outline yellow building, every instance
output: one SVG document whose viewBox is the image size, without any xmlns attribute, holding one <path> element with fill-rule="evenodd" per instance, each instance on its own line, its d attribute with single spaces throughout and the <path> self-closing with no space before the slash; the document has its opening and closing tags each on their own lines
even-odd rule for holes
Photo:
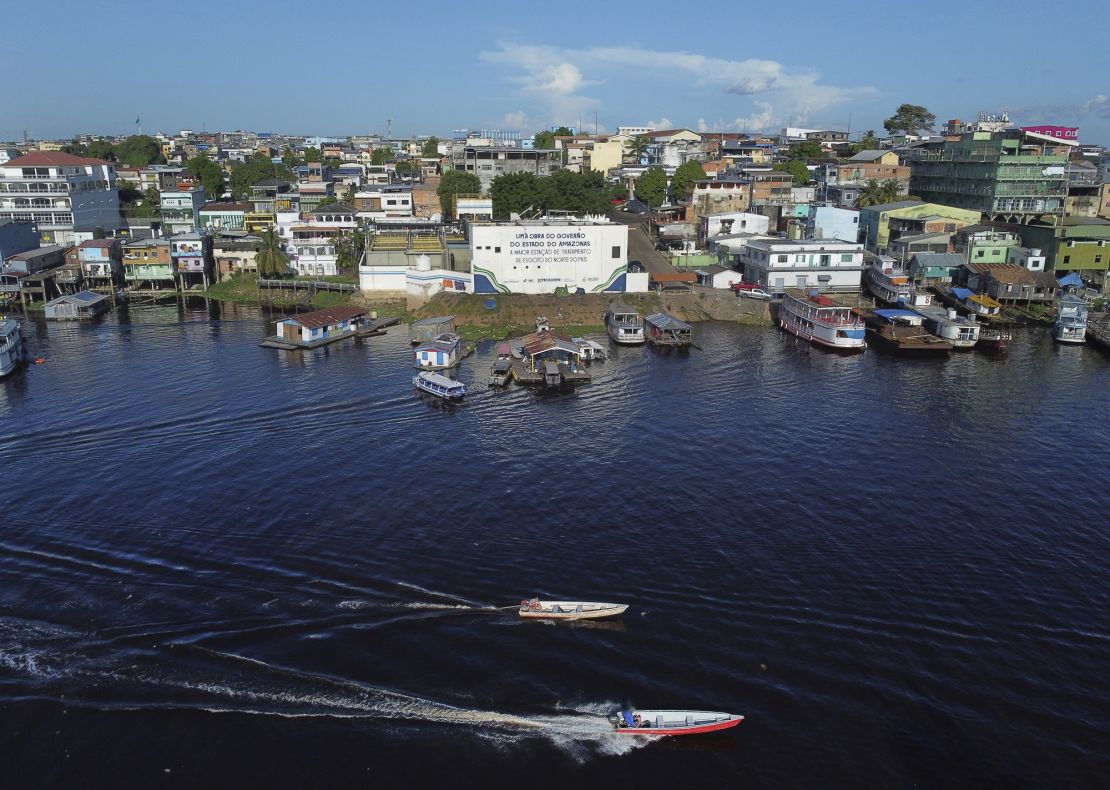
<svg viewBox="0 0 1110 790">
<path fill-rule="evenodd" d="M 590 169 L 606 174 L 611 168 L 617 168 L 621 166 L 625 148 L 624 140 L 609 138 L 604 140 L 595 140 L 586 155 L 584 166 Z"/>
</svg>

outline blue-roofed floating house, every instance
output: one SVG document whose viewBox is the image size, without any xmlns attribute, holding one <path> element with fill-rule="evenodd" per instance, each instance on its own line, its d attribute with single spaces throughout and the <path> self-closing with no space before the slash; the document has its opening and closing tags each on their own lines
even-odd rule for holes
<svg viewBox="0 0 1110 790">
<path fill-rule="evenodd" d="M 456 366 L 461 358 L 462 346 L 461 335 L 451 332 L 445 332 L 432 339 L 418 344 L 414 349 L 414 367 L 432 370 L 447 369 Z"/>
</svg>

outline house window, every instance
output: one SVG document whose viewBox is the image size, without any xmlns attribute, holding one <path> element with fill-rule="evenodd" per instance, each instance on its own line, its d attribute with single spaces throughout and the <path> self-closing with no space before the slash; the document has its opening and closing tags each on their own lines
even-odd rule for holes
<svg viewBox="0 0 1110 790">
<path fill-rule="evenodd" d="M 981 249 L 976 251 L 976 258 L 980 258 L 984 257 L 984 250 Z"/>
<path fill-rule="evenodd" d="M 1098 254 L 1100 255 L 1095 255 L 1094 262 L 1097 263 L 1101 263 L 1102 261 L 1102 255 Z"/>
<path fill-rule="evenodd" d="M 841 263 L 851 263 L 853 260 L 853 255 L 850 253 L 840 255 Z"/>
<path fill-rule="evenodd" d="M 1066 264 L 1070 263 L 1070 255 L 1065 255 L 1063 261 Z"/>
<path fill-rule="evenodd" d="M 499 246 L 495 246 L 494 248 L 494 252 L 496 253 L 500 253 L 501 251 L 501 247 Z"/>
<path fill-rule="evenodd" d="M 819 257 L 819 265 L 822 267 L 826 267 L 830 266 L 830 262 L 831 256 L 827 254 L 821 254 Z"/>
<path fill-rule="evenodd" d="M 618 245 L 612 247 L 612 252 L 611 254 L 613 259 L 619 258 L 621 254 L 621 247 Z"/>
</svg>

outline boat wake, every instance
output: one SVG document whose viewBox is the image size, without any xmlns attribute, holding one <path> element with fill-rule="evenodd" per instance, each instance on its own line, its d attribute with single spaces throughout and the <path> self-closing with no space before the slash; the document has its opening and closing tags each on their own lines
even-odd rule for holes
<svg viewBox="0 0 1110 790">
<path fill-rule="evenodd" d="M 344 678 L 309 672 L 191 643 L 167 643 L 122 657 L 117 653 L 96 657 L 79 650 L 80 634 L 39 623 L 0 621 L 0 632 L 19 632 L 19 640 L 7 640 L 0 652 L 0 680 L 22 678 L 20 698 L 64 700 L 67 705 L 103 710 L 186 710 L 293 718 L 335 718 L 379 720 L 392 732 L 429 726 L 455 728 L 499 749 L 524 748 L 542 739 L 581 763 L 595 755 L 621 755 L 647 744 L 651 739 L 619 736 L 604 715 L 617 707 L 616 703 L 563 708 L 542 712 L 512 713 L 453 705 Z M 77 649 L 59 651 L 59 641 Z"/>
</svg>

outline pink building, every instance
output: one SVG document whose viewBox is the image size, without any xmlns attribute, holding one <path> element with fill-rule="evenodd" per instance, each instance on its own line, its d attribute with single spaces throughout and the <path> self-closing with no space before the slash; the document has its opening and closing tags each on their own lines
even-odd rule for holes
<svg viewBox="0 0 1110 790">
<path fill-rule="evenodd" d="M 1050 137 L 1071 140 L 1078 140 L 1078 127 L 1072 127 L 1048 125 L 1041 125 L 1039 126 L 1026 126 L 1020 127 L 1022 132 L 1030 132 L 1045 135 Z"/>
</svg>

